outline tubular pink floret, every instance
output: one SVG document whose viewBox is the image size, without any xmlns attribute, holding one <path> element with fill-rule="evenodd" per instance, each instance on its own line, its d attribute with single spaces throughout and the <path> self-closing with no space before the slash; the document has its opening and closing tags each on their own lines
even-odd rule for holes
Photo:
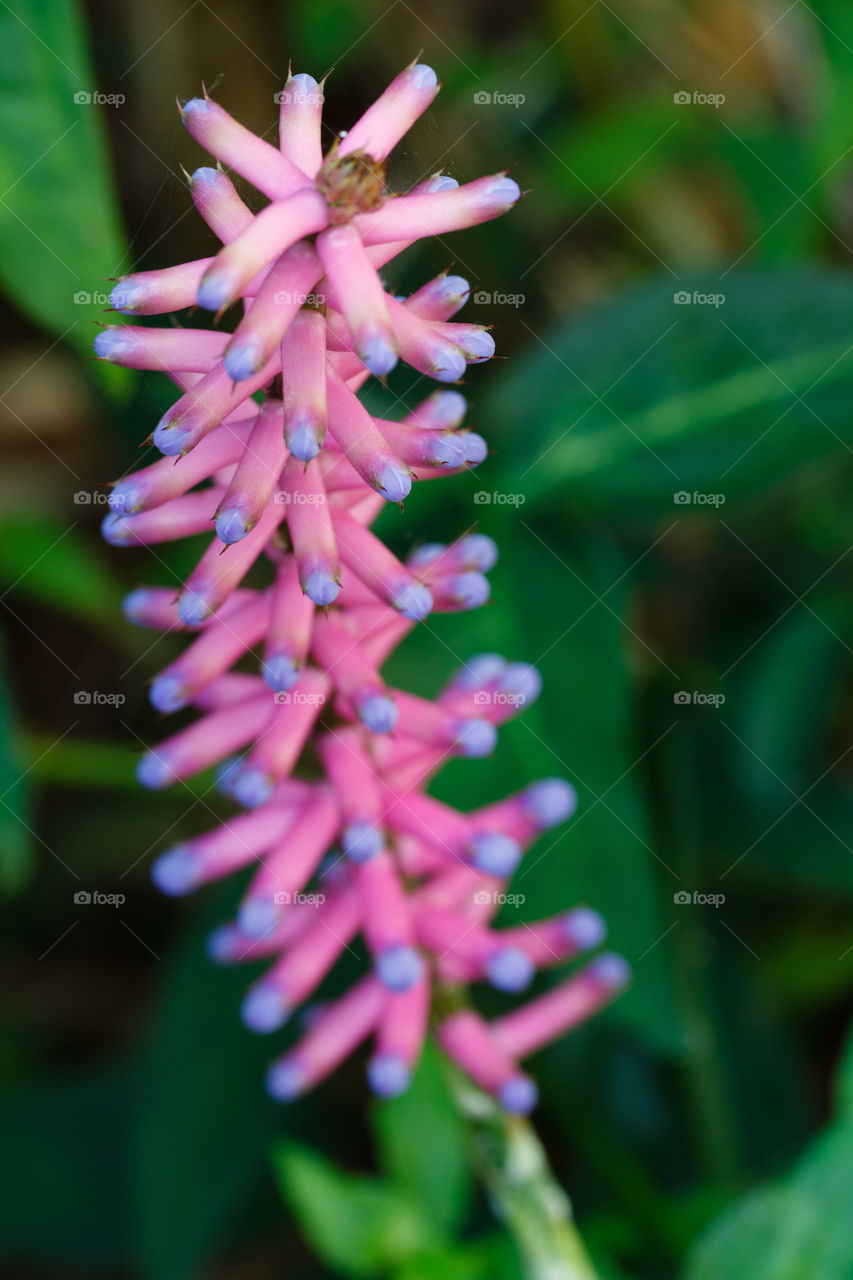
<svg viewBox="0 0 853 1280">
<path fill-rule="evenodd" d="M 188 102 L 181 113 L 191 134 L 267 199 L 245 201 L 219 167 L 201 166 L 190 178 L 191 199 L 222 247 L 191 263 L 128 276 L 113 289 L 112 306 L 128 315 L 160 314 L 200 305 L 217 312 L 239 300 L 243 310 L 231 329 L 109 325 L 94 340 L 98 358 L 166 374 L 179 391 L 152 435 L 164 458 L 114 483 L 103 534 L 113 544 L 147 544 L 216 531 L 180 590 L 138 587 L 122 605 L 130 622 L 165 632 L 191 631 L 185 650 L 152 680 L 151 703 L 163 715 L 191 706 L 196 720 L 144 754 L 137 771 L 144 786 L 162 788 L 215 766 L 218 791 L 245 812 L 161 854 L 151 870 L 156 885 L 175 896 L 248 867 L 253 871 L 235 920 L 216 929 L 207 946 L 216 963 L 270 962 L 243 1000 L 242 1019 L 255 1032 L 271 1034 L 322 987 L 335 962 L 361 933 L 373 971 L 313 1016 L 307 1033 L 269 1072 L 272 1095 L 287 1101 L 315 1085 L 364 1039 L 372 1037 L 368 1084 L 381 1097 L 406 1089 L 424 1044 L 434 983 L 484 982 L 513 994 L 526 988 L 537 969 L 573 962 L 601 945 L 604 921 L 587 906 L 508 928 L 491 927 L 522 853 L 545 830 L 571 817 L 577 799 L 568 782 L 548 778 L 471 813 L 430 797 L 429 783 L 450 755 L 480 757 L 492 751 L 499 726 L 537 697 L 541 681 L 534 667 L 486 653 L 471 659 L 432 700 L 388 686 L 382 669 L 396 648 L 431 610 L 452 611 L 484 604 L 498 550 L 482 532 L 416 546 L 404 565 L 370 527 L 389 502 L 402 505 L 414 481 L 463 471 L 486 458 L 486 441 L 463 425 L 467 406 L 458 390 L 438 389 L 391 419 L 373 415 L 357 394 L 370 376 L 385 377 L 399 357 L 438 382 L 453 381 L 495 352 L 487 327 L 453 320 L 471 292 L 467 281 L 446 271 L 402 299 L 387 291 L 378 272 L 411 243 L 498 216 L 519 198 L 517 184 L 501 173 L 462 185 L 439 173 L 401 196 L 387 189 L 384 159 L 439 89 L 434 72 L 414 62 L 323 156 L 321 148 L 322 85 L 306 74 L 290 76 L 280 96 L 280 149 L 254 135 L 206 97 Z M 626 982 L 624 961 L 601 955 L 564 983 L 489 1027 L 472 1008 L 452 1014 L 437 1032 L 444 1051 L 511 1113 L 531 1110 L 537 1093 L 516 1062 L 605 1004 Z"/>
</svg>

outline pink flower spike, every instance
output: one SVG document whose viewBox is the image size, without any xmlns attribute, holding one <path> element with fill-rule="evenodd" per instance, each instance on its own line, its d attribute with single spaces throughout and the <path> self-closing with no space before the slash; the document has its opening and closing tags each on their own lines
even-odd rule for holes
<svg viewBox="0 0 853 1280">
<path fill-rule="evenodd" d="M 242 656 L 261 640 L 267 629 L 270 605 L 269 596 L 261 595 L 254 598 L 241 608 L 223 616 L 215 615 L 201 633 L 176 661 L 167 666 L 153 681 L 149 693 L 151 704 L 164 715 L 177 711 L 195 699 L 202 688 L 223 674 Z"/>
<path fill-rule="evenodd" d="M 241 381 L 256 369 L 269 366 L 274 374 L 280 362 L 280 347 L 283 337 L 299 315 L 302 307 L 311 296 L 311 291 L 323 272 L 313 247 L 305 241 L 299 241 L 277 258 L 269 269 L 246 314 L 237 327 L 228 346 L 226 357 L 229 372 L 236 381 Z"/>
<path fill-rule="evenodd" d="M 160 420 L 153 434 L 153 444 L 166 456 L 184 455 L 196 446 L 203 437 L 238 409 L 257 391 L 270 382 L 277 372 L 274 362 L 270 362 L 250 378 L 235 385 L 223 362 L 218 364 L 182 395 Z"/>
<path fill-rule="evenodd" d="M 332 521 L 341 558 L 345 566 L 390 606 L 414 621 L 421 621 L 432 609 L 432 598 L 429 592 L 370 531 L 364 528 L 344 511 L 333 511 Z"/>
<path fill-rule="evenodd" d="M 200 306 L 215 312 L 222 310 L 236 300 L 260 271 L 299 240 L 320 230 L 327 225 L 328 215 L 325 203 L 316 191 L 309 189 L 270 205 L 257 214 L 244 232 L 219 252 L 202 278 L 197 293 L 197 301 Z M 248 376 L 231 369 L 232 376 Z"/>
<path fill-rule="evenodd" d="M 370 1033 L 377 1023 L 389 995 L 375 978 L 365 978 L 320 1014 L 307 1033 L 295 1048 L 272 1064 L 267 1077 L 267 1088 L 272 1097 L 281 1102 L 289 1102 L 316 1085 L 346 1058 Z"/>
<path fill-rule="evenodd" d="M 284 436 L 291 453 L 303 462 L 310 462 L 318 453 L 325 439 L 327 424 L 326 375 L 326 328 L 322 314 L 314 309 L 303 307 L 293 321 L 282 340 L 281 357 L 284 409 Z"/>
<path fill-rule="evenodd" d="M 234 170 L 271 200 L 276 201 L 285 199 L 310 184 L 309 179 L 293 164 L 275 148 L 241 125 L 222 108 L 206 97 L 191 99 L 180 109 L 184 125 L 195 140 L 226 167 Z"/>
<path fill-rule="evenodd" d="M 110 304 L 116 311 L 127 314 L 142 315 L 161 314 L 193 306 L 201 278 L 212 262 L 213 258 L 205 258 L 170 267 L 151 271 L 133 273 L 121 279 L 113 288 L 110 295 Z"/>
<path fill-rule="evenodd" d="M 464 306 L 470 295 L 470 284 L 464 278 L 444 272 L 416 291 L 405 300 L 404 305 L 416 315 L 425 320 L 436 321 L 447 321 Z"/>
<path fill-rule="evenodd" d="M 287 521 L 303 592 L 318 606 L 329 606 L 336 598 L 340 589 L 340 564 L 330 510 L 321 474 L 317 465 L 307 465 L 291 455 L 283 471 L 280 497 L 287 515 Z"/>
<path fill-rule="evenodd" d="M 503 930 L 498 935 L 504 945 L 520 948 L 537 967 L 551 966 L 596 948 L 604 942 L 606 935 L 606 925 L 599 913 L 586 907 L 580 907 L 547 919 Z"/>
<path fill-rule="evenodd" d="M 359 215 L 354 221 L 364 244 L 368 246 L 444 234 L 490 220 L 507 211 L 519 198 L 521 193 L 517 184 L 504 174 L 495 174 L 455 188 L 426 195 L 408 195 L 387 202 L 376 212 Z"/>
<path fill-rule="evenodd" d="M 137 779 L 148 789 L 161 789 L 187 778 L 222 760 L 254 739 L 262 729 L 270 714 L 268 694 L 214 711 L 145 753 L 137 766 Z"/>
<path fill-rule="evenodd" d="M 314 604 L 302 591 L 294 557 L 287 557 L 278 565 L 276 581 L 272 591 L 272 606 L 264 654 L 263 679 L 274 692 L 282 692 L 292 687 L 305 663 L 309 648 L 314 616 Z"/>
<path fill-rule="evenodd" d="M 232 544 L 241 540 L 253 529 L 269 504 L 286 461 L 286 449 L 283 436 L 283 406 L 281 401 L 267 398 L 261 406 L 242 455 L 224 497 L 217 510 L 215 524 L 217 535 L 225 544 Z"/>
<path fill-rule="evenodd" d="M 253 938 L 262 936 L 295 907 L 313 904 L 296 901 L 316 871 L 338 828 L 339 820 L 334 799 L 327 790 L 316 788 L 298 813 L 293 827 L 261 863 L 250 885 L 238 915 L 238 921 L 242 930 Z"/>
<path fill-rule="evenodd" d="M 344 852 L 352 862 L 361 862 L 376 855 L 384 846 L 385 841 L 381 823 L 382 800 L 372 763 L 367 757 L 360 731 L 351 727 L 345 727 L 325 734 L 319 743 L 319 751 L 325 772 L 332 785 L 338 800 L 342 827 L 341 842 Z"/>
<path fill-rule="evenodd" d="M 435 72 L 427 65 L 414 63 L 398 75 L 358 121 L 353 125 L 339 145 L 338 154 L 342 156 L 358 150 L 367 152 L 374 160 L 383 161 L 394 147 L 429 106 L 438 92 L 439 86 Z"/>
<path fill-rule="evenodd" d="M 455 382 L 464 375 L 467 365 L 466 355 L 459 346 L 434 323 L 420 319 L 414 312 L 390 296 L 388 302 L 393 332 L 401 357 L 416 370 L 442 382 Z"/>
<path fill-rule="evenodd" d="M 254 420 L 254 416 L 239 423 L 227 426 L 207 437 L 177 465 L 173 459 L 162 458 L 153 464 L 114 484 L 109 499 L 111 508 L 123 514 L 131 514 L 161 505 L 183 494 L 222 468 L 230 466 L 237 462 L 244 448 Z"/>
<path fill-rule="evenodd" d="M 99 358 L 121 366 L 139 369 L 206 373 L 221 359 L 228 336 L 214 331 L 127 326 L 110 326 L 100 331 L 96 336 L 94 344 L 95 353 Z"/>
<path fill-rule="evenodd" d="M 424 962 L 414 944 L 414 932 L 407 898 L 391 855 L 383 850 L 357 866 L 356 881 L 362 905 L 364 935 L 374 962 L 376 975 L 384 986 L 392 991 L 405 991 L 422 979 L 425 973 Z"/>
<path fill-rule="evenodd" d="M 455 390 L 443 390 L 435 392 L 403 419 L 403 425 L 440 430 L 454 430 L 461 425 L 467 411 L 467 404 L 463 395 Z"/>
<path fill-rule="evenodd" d="M 190 190 L 193 201 L 200 214 L 223 244 L 229 243 L 245 232 L 253 221 L 254 214 L 240 197 L 230 179 L 218 169 L 204 166 L 198 169 L 190 176 Z"/>
<path fill-rule="evenodd" d="M 408 468 L 391 452 L 371 416 L 354 394 L 331 369 L 327 381 L 329 429 L 334 439 L 358 474 L 387 501 L 401 503 L 411 491 L 411 478 Z"/>
<path fill-rule="evenodd" d="M 199 562 L 186 581 L 179 597 L 178 606 L 181 619 L 188 626 L 199 625 L 209 616 L 218 611 L 261 553 L 281 518 L 279 507 L 269 506 L 256 526 L 246 537 L 223 553 L 223 544 L 218 537 L 213 540 Z"/>
<path fill-rule="evenodd" d="M 317 252 L 352 336 L 355 351 L 372 374 L 379 376 L 387 375 L 397 362 L 396 347 L 388 312 L 388 298 L 374 268 L 367 259 L 360 237 L 353 224 L 349 223 L 326 230 L 317 237 Z"/>
<path fill-rule="evenodd" d="M 595 1014 L 625 988 L 630 980 L 630 970 L 626 961 L 619 955 L 603 954 L 591 962 L 582 972 L 518 1009 L 496 1020 L 492 1025 L 493 1037 L 506 1053 L 521 1060 Z"/>
<path fill-rule="evenodd" d="M 439 1029 L 438 1036 L 441 1047 L 480 1087 L 497 1098 L 503 1108 L 512 1113 L 526 1114 L 533 1110 L 538 1099 L 538 1092 L 533 1081 L 521 1073 L 512 1057 L 505 1051 L 482 1018 L 472 1011 L 464 1010 L 451 1015 Z"/>
<path fill-rule="evenodd" d="M 367 1073 L 370 1088 L 378 1097 L 387 1098 L 398 1096 L 407 1089 L 421 1053 L 426 1036 L 430 1001 L 429 981 L 422 979 L 403 992 L 395 993 L 389 997 L 381 1013 L 375 1039 L 374 1052 L 368 1064 Z"/>
<path fill-rule="evenodd" d="M 315 177 L 323 161 L 321 138 L 321 120 L 324 97 L 323 88 L 310 74 L 300 73 L 295 75 L 289 74 L 284 89 L 277 95 L 280 105 L 279 130 L 280 150 L 287 159 L 309 177 Z"/>
<path fill-rule="evenodd" d="M 308 670 L 302 673 L 292 689 L 273 695 L 271 713 L 266 727 L 246 759 L 232 788 L 233 796 L 247 808 L 265 804 L 271 797 L 278 783 L 288 778 L 326 701 L 329 688 L 328 678 L 316 671 Z"/>
<path fill-rule="evenodd" d="M 497 737 L 494 727 L 487 721 L 478 717 L 461 718 L 449 713 L 438 705 L 408 693 L 395 691 L 394 698 L 397 708 L 396 735 L 411 738 L 430 746 L 471 758 L 479 758 L 491 754 L 496 744 Z"/>
<path fill-rule="evenodd" d="M 102 520 L 101 529 L 103 538 L 112 545 L 153 545 L 203 533 L 209 531 L 216 504 L 222 496 L 221 489 L 209 488 L 177 498 L 165 505 L 134 515 L 125 516 L 118 511 L 112 511 Z"/>
<path fill-rule="evenodd" d="M 245 1026 L 259 1034 L 270 1033 L 284 1025 L 291 1013 L 307 1000 L 354 937 L 361 923 L 361 911 L 357 895 L 350 890 L 314 908 L 316 919 L 284 953 L 281 959 L 251 987 L 242 1005 L 241 1016 Z"/>
<path fill-rule="evenodd" d="M 393 731 L 397 717 L 396 706 L 378 672 L 367 659 L 350 630 L 339 622 L 329 618 L 318 618 L 315 622 L 312 640 L 312 655 L 319 666 L 328 673 L 343 703 L 342 714 L 355 714 L 372 732 L 385 733 Z"/>
</svg>

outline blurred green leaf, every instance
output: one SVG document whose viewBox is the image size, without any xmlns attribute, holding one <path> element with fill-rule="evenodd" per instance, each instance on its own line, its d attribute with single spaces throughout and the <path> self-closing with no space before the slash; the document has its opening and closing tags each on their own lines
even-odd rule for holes
<svg viewBox="0 0 853 1280">
<path fill-rule="evenodd" d="M 663 515 L 682 518 L 699 512 L 724 518 L 728 508 L 694 504 L 692 494 L 722 494 L 725 502 L 762 495 L 808 465 L 827 464 L 840 454 L 846 463 L 853 440 L 849 408 L 853 387 L 853 278 L 811 267 L 789 271 L 732 273 L 721 280 L 661 280 L 620 295 L 598 311 L 532 340 L 526 355 L 493 379 L 487 395 L 485 417 L 501 426 L 502 467 L 493 487 L 536 506 L 556 500 L 599 510 L 620 521 Z M 677 288 L 708 294 L 725 292 L 725 304 L 674 304 Z M 536 387 L 536 410 L 531 420 L 531 387 Z"/>
<path fill-rule="evenodd" d="M 48 607 L 90 622 L 107 622 L 114 625 L 122 593 L 121 585 L 113 578 L 100 555 L 75 526 L 75 521 L 66 526 L 47 514 L 16 514 L 5 515 L 0 529 L 0 585 L 8 591 L 26 596 Z"/>
<path fill-rule="evenodd" d="M 465 1125 L 454 1104 L 437 1052 L 429 1045 L 424 1053 L 410 1088 L 397 1099 L 375 1105 L 374 1120 L 385 1168 L 423 1204 L 433 1217 L 438 1230 L 451 1230 L 461 1225 L 467 1213 L 471 1195 L 471 1181 L 465 1141 Z"/>
<path fill-rule="evenodd" d="M 92 295 L 109 291 L 105 277 L 116 274 L 123 250 L 115 198 L 109 173 L 99 108 L 91 99 L 97 88 L 87 53 L 78 6 L 73 0 L 53 0 L 48 6 L 37 0 L 18 0 L 14 6 L 0 6 L 0 187 L 0 277 L 22 310 L 48 329 L 81 344 L 92 342 L 92 321 L 106 304 Z"/>
<path fill-rule="evenodd" d="M 8 892 L 19 889 L 26 880 L 32 859 L 32 848 L 30 829 L 32 822 L 30 784 L 19 749 L 20 739 L 10 685 L 10 676 L 4 652 L 0 647 L 0 888 Z"/>
<path fill-rule="evenodd" d="M 352 1175 L 342 1171 L 317 1153 L 305 1147 L 290 1143 L 276 1148 L 274 1159 L 282 1191 L 295 1213 L 306 1236 L 314 1249 L 327 1264 L 350 1276 L 371 1276 L 399 1266 L 429 1248 L 432 1241 L 432 1228 L 418 1201 L 405 1189 L 391 1183 Z"/>
</svg>

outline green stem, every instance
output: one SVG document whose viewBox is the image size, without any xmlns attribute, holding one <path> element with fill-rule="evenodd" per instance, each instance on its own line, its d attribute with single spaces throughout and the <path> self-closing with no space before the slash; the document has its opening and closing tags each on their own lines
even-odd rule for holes
<svg viewBox="0 0 853 1280">
<path fill-rule="evenodd" d="M 505 1115 L 491 1098 L 454 1071 L 452 1078 L 453 1093 L 459 1109 L 468 1122 L 473 1163 L 488 1193 L 494 1212 L 511 1233 L 519 1253 L 526 1280 L 598 1280 L 575 1226 L 569 1199 L 553 1175 L 543 1148 L 530 1122 L 524 1118 Z"/>
</svg>

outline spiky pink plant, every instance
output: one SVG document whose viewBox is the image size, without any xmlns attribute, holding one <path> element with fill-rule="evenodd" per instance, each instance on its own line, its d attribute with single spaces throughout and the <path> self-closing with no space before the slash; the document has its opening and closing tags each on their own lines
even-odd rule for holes
<svg viewBox="0 0 853 1280">
<path fill-rule="evenodd" d="M 502 722 L 539 693 L 536 669 L 488 653 L 472 659 L 431 702 L 386 685 L 381 670 L 389 654 L 428 612 L 466 609 L 484 603 L 497 548 L 484 534 L 421 547 L 403 564 L 368 527 L 386 503 L 406 499 L 413 481 L 448 475 L 483 461 L 486 442 L 462 426 L 466 402 L 457 390 L 436 391 L 398 422 L 372 417 L 355 393 L 369 375 L 385 376 L 399 360 L 446 384 L 495 352 L 486 328 L 451 321 L 470 292 L 464 279 L 445 273 L 402 300 L 386 292 L 378 271 L 415 240 L 483 222 L 506 211 L 521 195 L 515 182 L 502 173 L 462 185 L 439 173 L 400 197 L 386 190 L 383 161 L 439 90 L 434 71 L 415 62 L 323 156 L 321 145 L 322 87 L 309 75 L 290 76 L 281 95 L 280 149 L 249 132 L 207 97 L 187 102 L 180 114 L 193 137 L 270 201 L 254 215 L 221 168 L 200 168 L 189 179 L 193 202 L 224 246 L 212 257 L 124 278 L 111 295 L 115 310 L 145 317 L 198 306 L 216 313 L 243 304 L 234 331 L 126 325 L 106 328 L 95 340 L 97 356 L 123 365 L 165 371 L 182 392 L 152 434 L 164 458 L 114 484 L 103 534 L 114 544 L 152 544 L 216 529 L 209 545 L 178 594 L 158 587 L 134 590 L 125 602 L 126 616 L 137 625 L 195 633 L 184 653 L 153 680 L 150 701 L 164 714 L 193 706 L 200 717 L 143 755 L 137 774 L 144 786 L 159 789 L 218 765 L 219 786 L 246 811 L 157 859 L 152 878 L 166 894 L 179 895 L 248 866 L 256 867 L 236 918 L 211 937 L 210 955 L 223 964 L 269 957 L 272 965 L 245 997 L 243 1019 L 255 1032 L 274 1032 L 314 991 L 359 931 L 372 958 L 372 972 L 313 1016 L 302 1039 L 270 1068 L 269 1089 L 284 1101 L 312 1087 L 367 1037 L 373 1038 L 368 1081 L 381 1096 L 405 1089 L 426 1035 L 433 984 L 489 983 L 511 993 L 526 989 L 535 971 L 597 949 L 605 933 L 600 915 L 584 907 L 532 924 L 496 930 L 491 923 L 525 847 L 575 809 L 570 785 L 551 778 L 477 812 L 461 813 L 425 793 L 447 756 L 487 756 Z M 443 1016 L 436 1035 L 447 1054 L 509 1111 L 529 1111 L 537 1093 L 518 1061 L 597 1010 L 626 983 L 628 967 L 616 956 L 600 955 L 559 986 L 490 1025 L 468 1006 Z M 265 565 L 270 585 L 249 589 L 240 585 L 256 561 Z M 257 675 L 231 669 L 242 659 L 262 655 Z"/>
</svg>

